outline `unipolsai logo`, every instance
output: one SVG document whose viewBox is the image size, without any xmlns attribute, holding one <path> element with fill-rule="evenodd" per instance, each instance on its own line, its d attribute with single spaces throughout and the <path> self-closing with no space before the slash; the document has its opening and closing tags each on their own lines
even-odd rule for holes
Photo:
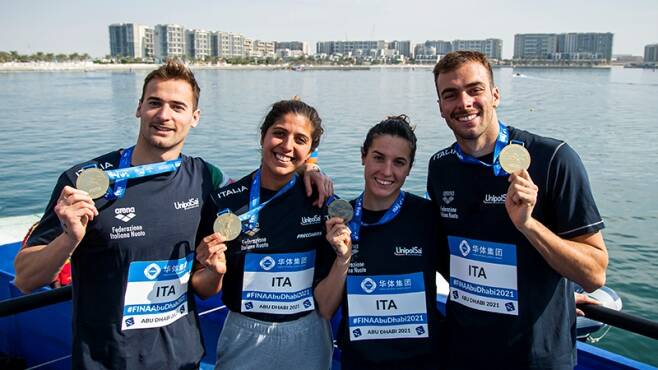
<svg viewBox="0 0 658 370">
<path fill-rule="evenodd" d="M 498 195 L 486 194 L 484 199 L 483 202 L 485 204 L 503 204 L 505 203 L 507 194 L 505 193 Z"/>
<path fill-rule="evenodd" d="M 198 198 L 190 198 L 189 200 L 185 201 L 178 201 L 174 202 L 174 205 L 175 209 L 179 210 L 183 209 L 184 210 L 188 210 L 199 207 L 200 203 Z"/>
</svg>

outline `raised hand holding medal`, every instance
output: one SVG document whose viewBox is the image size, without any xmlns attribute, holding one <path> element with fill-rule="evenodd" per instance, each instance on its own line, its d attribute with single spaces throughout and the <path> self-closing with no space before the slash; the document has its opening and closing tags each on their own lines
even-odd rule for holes
<svg viewBox="0 0 658 370">
<path fill-rule="evenodd" d="M 329 217 L 338 217 L 342 219 L 344 223 L 348 223 L 352 219 L 353 215 L 353 208 L 349 202 L 345 200 L 341 199 L 336 199 L 328 205 L 328 213 Z"/>
<path fill-rule="evenodd" d="M 240 220 L 238 216 L 233 213 L 229 211 L 218 215 L 213 225 L 213 231 L 220 234 L 224 237 L 225 241 L 229 241 L 233 240 L 239 236 L 242 230 L 242 225 Z"/>
</svg>

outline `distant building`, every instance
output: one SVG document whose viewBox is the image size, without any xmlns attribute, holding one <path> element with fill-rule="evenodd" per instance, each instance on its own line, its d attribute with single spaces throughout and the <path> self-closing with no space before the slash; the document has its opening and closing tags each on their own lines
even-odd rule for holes
<svg viewBox="0 0 658 370">
<path fill-rule="evenodd" d="M 560 34 L 548 33 L 545 34 L 516 34 L 514 46 L 514 59 L 535 60 L 605 60 L 609 63 L 612 58 L 613 33 L 564 33 Z"/>
<path fill-rule="evenodd" d="M 407 40 L 403 41 L 399 41 L 395 40 L 397 41 L 392 41 L 388 43 L 387 48 L 390 50 L 394 50 L 398 52 L 396 53 L 410 59 L 413 57 L 412 52 L 411 45 L 411 41 Z"/>
<path fill-rule="evenodd" d="M 271 57 L 275 56 L 275 49 L 274 42 L 271 41 L 253 40 L 252 47 L 252 56 L 257 57 Z"/>
<path fill-rule="evenodd" d="M 578 60 L 588 60 L 604 59 L 609 62 L 612 60 L 612 53 L 613 33 L 567 33 L 558 35 L 558 52 L 561 53 L 561 59 Z"/>
<path fill-rule="evenodd" d="M 650 44 L 645 46 L 644 53 L 644 62 L 647 63 L 654 63 L 658 62 L 658 43 L 656 44 Z"/>
<path fill-rule="evenodd" d="M 276 41 L 278 42 L 274 42 L 274 46 L 275 52 L 280 51 L 278 50 L 288 49 L 290 52 L 299 51 L 304 55 L 310 54 L 310 50 L 308 42 L 298 41 L 284 41 L 280 42 Z"/>
<path fill-rule="evenodd" d="M 449 41 L 437 40 L 429 40 L 425 41 L 424 46 L 428 48 L 433 48 L 436 50 L 436 54 L 439 55 L 444 55 L 448 53 L 453 51 L 453 43 Z"/>
<path fill-rule="evenodd" d="M 202 30 L 185 30 L 186 42 L 186 55 L 191 58 L 197 60 L 204 60 L 211 56 L 211 41 L 210 32 Z"/>
<path fill-rule="evenodd" d="M 109 25 L 110 55 L 113 57 L 126 57 L 142 59 L 148 59 L 153 58 L 153 28 L 141 25 L 130 23 L 124 24 L 113 24 Z"/>
<path fill-rule="evenodd" d="M 214 56 L 226 59 L 235 58 L 240 58 L 245 56 L 244 47 L 244 36 L 236 33 L 224 32 L 219 31 L 211 33 L 211 55 Z"/>
<path fill-rule="evenodd" d="M 160 62 L 172 57 L 182 57 L 186 55 L 186 46 L 185 30 L 182 25 L 168 24 L 166 25 L 156 25 L 154 28 L 154 49 L 155 59 Z"/>
<path fill-rule="evenodd" d="M 387 49 L 387 43 L 383 40 L 378 40 L 376 41 L 333 41 L 317 42 L 316 47 L 316 53 L 321 54 L 325 54 L 332 55 L 330 54 L 352 55 L 356 53 L 364 55 L 371 55 L 373 51 L 377 54 L 379 50 Z"/>
<path fill-rule="evenodd" d="M 488 59 L 493 59 L 498 60 L 502 59 L 502 39 L 487 39 L 483 40 L 454 40 L 452 43 L 452 51 L 463 50 L 477 51 L 486 55 Z"/>
<path fill-rule="evenodd" d="M 514 41 L 514 50 L 513 59 L 552 59 L 558 49 L 558 39 L 556 34 L 516 34 Z"/>
</svg>

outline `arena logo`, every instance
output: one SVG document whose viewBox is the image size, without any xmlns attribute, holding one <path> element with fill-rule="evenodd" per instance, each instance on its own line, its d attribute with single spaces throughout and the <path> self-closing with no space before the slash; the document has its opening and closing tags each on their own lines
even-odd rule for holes
<svg viewBox="0 0 658 370">
<path fill-rule="evenodd" d="M 443 191 L 442 194 L 442 199 L 445 204 L 450 204 L 454 199 L 455 195 L 455 191 L 451 191 Z"/>
<path fill-rule="evenodd" d="M 187 210 L 193 209 L 199 207 L 200 203 L 198 198 L 190 198 L 189 200 L 185 201 L 178 201 L 174 202 L 174 206 L 176 210 L 182 210 L 180 209 Z"/>
<path fill-rule="evenodd" d="M 126 207 L 122 208 L 116 208 L 115 211 L 115 218 L 119 220 L 127 223 L 135 217 L 136 217 L 136 212 L 134 207 Z"/>
<path fill-rule="evenodd" d="M 484 199 L 483 202 L 485 204 L 503 204 L 505 203 L 507 194 L 503 193 L 504 194 L 496 195 L 486 194 Z"/>
</svg>

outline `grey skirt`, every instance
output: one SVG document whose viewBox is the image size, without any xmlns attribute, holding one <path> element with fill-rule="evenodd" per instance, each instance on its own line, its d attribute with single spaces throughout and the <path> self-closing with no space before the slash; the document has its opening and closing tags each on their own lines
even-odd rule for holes
<svg viewBox="0 0 658 370">
<path fill-rule="evenodd" d="M 333 344 L 331 329 L 328 321 L 321 318 L 316 311 L 294 321 L 277 323 L 256 320 L 235 312 L 229 311 L 218 341 L 216 369 L 229 370 L 302 369 L 316 370 L 325 370 L 331 367 Z"/>
</svg>

